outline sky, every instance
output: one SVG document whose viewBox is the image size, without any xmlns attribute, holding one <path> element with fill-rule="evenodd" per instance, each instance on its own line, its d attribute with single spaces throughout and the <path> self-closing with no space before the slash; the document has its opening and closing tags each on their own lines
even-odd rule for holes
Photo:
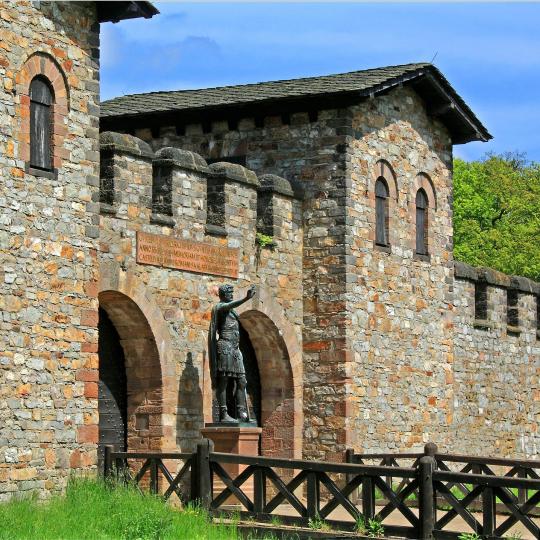
<svg viewBox="0 0 540 540">
<path fill-rule="evenodd" d="M 228 3 L 155 2 L 161 13 L 150 20 L 134 20 L 103 24 L 101 36 L 101 91 L 103 100 L 121 95 L 154 91 L 200 88 L 323 75 L 405 63 L 433 61 L 495 138 L 487 143 L 476 142 L 455 146 L 455 155 L 467 160 L 481 159 L 488 152 L 501 153 L 511 151 L 525 152 L 530 160 L 540 161 L 540 3 L 299 3 Z"/>
</svg>

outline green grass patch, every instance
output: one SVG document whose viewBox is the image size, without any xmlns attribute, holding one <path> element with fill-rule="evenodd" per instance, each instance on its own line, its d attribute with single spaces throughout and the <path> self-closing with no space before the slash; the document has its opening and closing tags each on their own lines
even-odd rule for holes
<svg viewBox="0 0 540 540">
<path fill-rule="evenodd" d="M 54 497 L 44 502 L 29 498 L 0 504 L 0 540 L 181 540 L 235 540 L 239 538 L 235 524 L 212 523 L 207 513 L 195 506 L 178 510 L 163 502 L 159 497 L 140 493 L 136 488 L 108 485 L 101 481 L 86 479 L 71 479 L 64 495 Z"/>
</svg>

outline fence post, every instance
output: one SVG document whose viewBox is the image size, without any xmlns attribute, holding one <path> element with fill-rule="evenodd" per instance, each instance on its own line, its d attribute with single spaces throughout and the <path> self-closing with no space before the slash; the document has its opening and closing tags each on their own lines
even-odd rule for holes
<svg viewBox="0 0 540 540">
<path fill-rule="evenodd" d="M 345 456 L 345 462 L 350 464 L 354 464 L 355 462 L 355 453 L 354 449 L 346 449 Z M 348 474 L 347 473 L 346 478 L 347 483 L 348 483 L 352 480 L 353 476 L 353 475 Z"/>
<path fill-rule="evenodd" d="M 424 449 L 424 455 L 427 456 L 435 458 L 435 456 L 438 452 L 438 447 L 435 443 L 431 442 L 429 442 L 425 444 Z"/>
<path fill-rule="evenodd" d="M 112 445 L 104 445 L 104 462 L 103 474 L 105 479 L 110 478 L 112 474 L 112 453 L 114 449 Z"/>
<path fill-rule="evenodd" d="M 258 467 L 255 471 L 254 476 L 254 511 L 257 513 L 263 513 L 266 503 L 266 478 L 264 469 L 262 467 Z"/>
<path fill-rule="evenodd" d="M 432 442 L 427 442 L 424 447 L 424 455 L 428 456 L 433 458 L 433 470 L 437 470 L 438 466 L 436 458 L 436 454 L 438 453 L 438 448 L 437 444 Z M 437 495 L 434 489 L 433 498 L 433 508 L 434 522 L 438 521 L 437 520 Z"/>
<path fill-rule="evenodd" d="M 366 476 L 362 480 L 362 511 L 363 515 L 366 520 L 373 518 L 375 514 L 375 492 L 374 485 L 372 477 Z"/>
<path fill-rule="evenodd" d="M 482 536 L 493 536 L 496 525 L 496 515 L 495 498 L 493 492 L 493 488 L 486 486 L 482 494 L 482 505 L 483 523 Z"/>
<path fill-rule="evenodd" d="M 527 489 L 519 488 L 517 493 L 518 501 L 520 504 L 524 504 L 527 500 Z M 518 478 L 527 478 L 527 474 L 525 470 L 523 468 L 519 467 L 517 473 Z"/>
<path fill-rule="evenodd" d="M 212 501 L 212 475 L 210 465 L 210 458 L 209 454 L 213 452 L 214 442 L 208 439 L 204 439 L 197 444 L 194 463 L 192 470 L 192 500 L 198 500 L 202 508 L 209 509 Z"/>
<path fill-rule="evenodd" d="M 423 456 L 419 462 L 418 474 L 419 476 L 419 506 L 420 532 L 419 536 L 421 540 L 429 540 L 433 539 L 433 532 L 435 525 L 434 484 L 433 486 L 434 457 L 428 456 Z"/>
<path fill-rule="evenodd" d="M 345 456 L 345 463 L 355 464 L 355 449 L 346 449 Z M 351 500 L 356 502 L 358 499 L 358 489 L 356 489 L 350 494 Z M 350 474 L 346 474 L 346 484 L 350 483 L 353 479 L 354 475 Z"/>
<path fill-rule="evenodd" d="M 157 458 L 150 458 L 150 492 L 154 495 L 158 493 L 158 467 Z"/>
<path fill-rule="evenodd" d="M 318 480 L 316 472 L 309 472 L 307 475 L 307 517 L 311 519 L 317 519 L 319 512 L 319 497 Z"/>
</svg>

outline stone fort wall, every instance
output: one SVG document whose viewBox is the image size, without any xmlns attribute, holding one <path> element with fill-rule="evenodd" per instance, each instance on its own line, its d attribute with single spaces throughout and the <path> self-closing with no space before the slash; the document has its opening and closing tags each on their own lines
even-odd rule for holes
<svg viewBox="0 0 540 540">
<path fill-rule="evenodd" d="M 99 186 L 99 81 L 98 66 L 99 27 L 93 5 L 88 3 L 1 2 L 0 8 L 0 389 L 0 500 L 19 490 L 38 490 L 42 493 L 62 489 L 71 470 L 87 468 L 95 463 L 95 444 L 97 440 L 97 384 L 94 375 L 98 366 L 97 344 L 98 207 L 92 196 Z M 29 166 L 29 84 L 35 76 L 46 77 L 54 91 L 53 172 L 33 171 Z"/>
<path fill-rule="evenodd" d="M 469 453 L 478 453 L 478 448 L 490 455 L 516 456 L 537 458 L 540 450 L 540 436 L 538 432 L 538 425 L 540 418 L 540 308 L 540 284 L 518 277 L 505 275 L 490 269 L 470 267 L 461 263 L 456 263 L 454 289 L 454 340 L 452 429 L 447 438 L 446 447 Z M 487 316 L 479 319 L 475 304 L 475 287 L 484 286 L 487 293 Z M 508 319 L 508 295 L 513 293 L 517 298 L 518 325 L 510 325 Z"/>
<path fill-rule="evenodd" d="M 128 449 L 191 450 L 204 422 L 211 419 L 211 395 L 205 336 L 218 285 L 233 280 L 239 297 L 252 283 L 258 286 L 258 296 L 239 311 L 258 359 L 262 388 L 263 454 L 341 460 L 348 446 L 360 451 L 419 449 L 429 439 L 446 451 L 534 457 L 538 450 L 540 348 L 538 338 L 538 283 L 453 263 L 452 220 L 451 142 L 443 125 L 425 113 L 423 103 L 413 91 L 403 87 L 377 98 L 348 106 L 202 123 L 135 131 L 139 138 L 117 133 L 98 134 L 98 27 L 91 3 L 4 3 L 0 7 L 0 209 L 0 340 L 0 413 L 0 499 L 14 492 L 37 489 L 44 493 L 62 489 L 70 472 L 95 467 L 98 438 L 98 308 L 104 309 L 117 329 L 126 358 L 128 393 Z M 238 280 L 137 262 L 137 234 L 150 234 L 238 250 Z M 48 78 L 54 91 L 54 169 L 46 174 L 29 167 L 29 83 L 35 75 Z M 390 248 L 374 246 L 374 182 L 381 175 L 390 185 Z M 429 197 L 429 258 L 414 254 L 414 194 L 422 186 Z M 487 285 L 487 317 L 478 320 L 474 289 Z M 508 325 L 507 300 L 517 296 L 518 324 Z M 217 162 L 208 166 L 207 159 L 240 158 L 248 167 Z M 273 238 L 274 249 L 256 243 L 257 231 Z"/>
<path fill-rule="evenodd" d="M 383 96 L 356 105 L 287 114 L 192 123 L 182 127 L 138 128 L 134 132 L 156 149 L 164 144 L 193 150 L 210 159 L 240 159 L 259 174 L 271 172 L 299 182 L 306 193 L 303 208 L 304 238 L 304 396 L 305 428 L 303 446 L 305 456 L 326 459 L 342 459 L 344 448 L 353 447 L 359 451 L 395 451 L 416 448 L 433 439 L 443 450 L 476 452 L 487 443 L 491 454 L 531 455 L 538 405 L 535 396 L 538 350 L 532 337 L 509 335 L 504 331 L 478 330 L 469 317 L 474 301 L 474 286 L 455 273 L 452 248 L 452 143 L 444 125 L 426 113 L 422 100 L 409 88 L 399 88 Z M 390 249 L 374 245 L 374 183 L 382 175 L 390 186 Z M 415 194 L 422 187 L 428 196 L 429 257 L 415 255 Z M 523 322 L 537 320 L 535 293 L 520 296 Z M 505 316 L 505 288 L 493 288 L 499 318 Z M 477 406 L 485 394 L 491 395 L 488 408 Z M 498 358 L 480 368 L 478 358 Z M 503 384 L 507 373 L 509 381 L 520 380 L 519 387 Z M 492 395 L 493 384 L 506 387 Z M 474 423 L 475 431 L 465 428 Z"/>
<path fill-rule="evenodd" d="M 100 264 L 100 302 L 117 328 L 126 357 L 128 392 L 128 449 L 192 450 L 205 421 L 212 421 L 210 381 L 207 353 L 207 337 L 211 308 L 218 301 L 217 287 L 232 281 L 238 298 L 244 295 L 249 285 L 257 285 L 257 296 L 239 309 L 241 324 L 247 330 L 256 353 L 261 382 L 263 431 L 261 449 L 264 455 L 297 456 L 301 454 L 302 406 L 302 236 L 301 201 L 286 180 L 270 175 L 257 176 L 240 165 L 218 162 L 209 167 L 199 155 L 167 146 L 154 153 L 146 143 L 132 136 L 106 132 L 101 135 L 102 165 L 101 169 Z M 139 233 L 154 234 L 161 238 L 178 238 L 204 245 L 237 249 L 238 279 L 159 266 L 137 262 L 137 237 Z M 256 230 L 263 230 L 275 242 L 271 248 L 256 243 Z M 212 196 L 213 191 L 221 192 L 221 212 L 216 214 Z"/>
</svg>

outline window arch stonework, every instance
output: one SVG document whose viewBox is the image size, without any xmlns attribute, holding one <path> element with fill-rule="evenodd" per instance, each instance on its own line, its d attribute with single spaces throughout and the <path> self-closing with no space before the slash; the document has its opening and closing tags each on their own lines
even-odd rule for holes
<svg viewBox="0 0 540 540">
<path fill-rule="evenodd" d="M 370 204 L 372 211 L 372 217 L 370 233 L 370 239 L 376 249 L 390 251 L 395 237 L 395 232 L 394 228 L 396 227 L 395 217 L 397 210 L 398 192 L 396 176 L 390 164 L 385 160 L 377 160 L 372 172 L 370 180 L 370 185 L 368 189 Z M 384 207 L 384 214 L 385 242 L 383 243 L 380 233 L 382 224 L 381 213 Z M 382 195 L 386 195 L 383 206 Z M 379 219 L 379 225 L 377 225 L 377 219 Z"/>
<path fill-rule="evenodd" d="M 62 166 L 63 160 L 69 158 L 69 154 L 63 146 L 64 139 L 67 134 L 67 128 L 66 121 L 69 110 L 69 102 L 68 87 L 65 76 L 61 69 L 53 57 L 45 53 L 38 52 L 31 55 L 26 61 L 16 76 L 16 92 L 19 97 L 19 101 L 16 111 L 16 117 L 18 121 L 18 130 L 16 130 L 16 138 L 18 142 L 19 158 L 26 163 L 26 172 L 37 175 L 50 176 Z M 31 88 L 34 80 L 40 80 L 47 84 L 50 88 L 53 99 L 50 112 L 51 116 L 50 148 L 51 152 L 49 170 L 33 167 L 31 161 Z"/>
<path fill-rule="evenodd" d="M 437 203 L 436 194 L 430 177 L 424 173 L 419 173 L 412 184 L 412 187 L 409 199 L 409 213 L 412 223 L 412 233 L 410 239 L 410 247 L 413 251 L 414 257 L 422 259 L 429 258 L 434 249 L 434 233 L 433 228 L 435 214 L 437 207 Z M 420 224 L 423 229 L 424 236 L 423 238 L 424 248 L 419 250 L 418 241 L 418 233 L 419 201 L 421 206 L 425 206 L 423 214 L 424 223 Z"/>
</svg>

